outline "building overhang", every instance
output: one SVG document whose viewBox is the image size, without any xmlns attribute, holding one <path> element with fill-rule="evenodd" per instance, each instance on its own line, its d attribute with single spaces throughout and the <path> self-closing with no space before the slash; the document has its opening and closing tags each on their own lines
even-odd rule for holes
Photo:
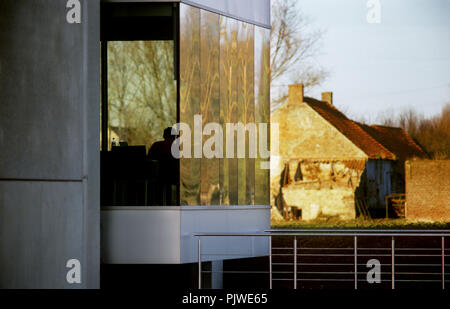
<svg viewBox="0 0 450 309">
<path fill-rule="evenodd" d="M 168 3 L 184 3 L 193 6 L 225 16 L 258 26 L 270 29 L 271 28 L 270 17 L 270 0 L 244 0 L 246 1 L 238 0 L 103 0 L 100 2 L 109 3 L 147 3 L 151 2 Z"/>
<path fill-rule="evenodd" d="M 109 264 L 180 264 L 197 262 L 198 256 L 198 238 L 192 234 L 199 233 L 253 233 L 262 232 L 270 228 L 270 212 L 271 206 L 265 205 L 253 206 L 168 206 L 160 207 L 156 206 L 140 207 L 104 207 L 101 211 L 101 253 L 102 263 Z M 263 237 L 238 237 L 231 239 L 227 237 L 207 237 L 202 240 L 202 261 L 208 261 L 245 258 L 268 255 L 268 240 Z"/>
</svg>

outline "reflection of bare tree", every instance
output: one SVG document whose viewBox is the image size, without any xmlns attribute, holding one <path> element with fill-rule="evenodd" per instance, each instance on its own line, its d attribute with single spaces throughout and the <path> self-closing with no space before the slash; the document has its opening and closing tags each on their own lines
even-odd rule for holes
<svg viewBox="0 0 450 309">
<path fill-rule="evenodd" d="M 135 41 L 131 42 L 108 42 L 108 87 L 109 109 L 109 125 L 117 128 L 120 138 L 127 140 L 129 144 L 150 145 L 155 141 L 160 139 L 164 128 L 173 125 L 176 121 L 176 84 L 173 71 L 173 41 Z"/>
<path fill-rule="evenodd" d="M 193 118 L 195 114 L 200 114 L 200 89 L 201 85 L 200 76 L 200 9 L 181 4 L 180 9 L 180 73 L 180 121 L 186 123 L 193 129 Z M 200 205 L 200 159 L 180 158 L 180 205 Z"/>
<path fill-rule="evenodd" d="M 193 115 L 202 114 L 203 122 L 221 122 L 225 134 L 225 123 L 269 122 L 269 35 L 259 29 L 259 35 L 263 37 L 256 42 L 255 37 L 256 27 L 227 17 L 221 16 L 195 8 L 182 5 L 180 12 L 181 33 L 180 38 L 180 121 L 187 123 L 193 128 Z M 180 161 L 180 199 L 182 205 L 204 205 L 219 204 L 223 205 L 254 204 L 257 198 L 259 203 L 268 205 L 268 199 L 259 192 L 257 197 L 255 191 L 255 159 L 213 159 L 182 159 Z M 266 188 L 268 188 L 268 171 L 262 171 L 259 180 L 267 182 Z M 259 67 L 258 78 L 255 78 L 255 66 Z M 243 147 L 248 150 L 248 139 Z M 226 144 L 223 150 L 226 155 Z M 236 143 L 234 147 L 236 153 Z"/>
</svg>

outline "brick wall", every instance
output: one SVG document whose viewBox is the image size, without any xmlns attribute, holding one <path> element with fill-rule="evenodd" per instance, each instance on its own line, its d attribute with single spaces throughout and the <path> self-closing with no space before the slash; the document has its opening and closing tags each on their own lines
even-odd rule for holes
<svg viewBox="0 0 450 309">
<path fill-rule="evenodd" d="M 406 215 L 407 219 L 416 220 L 450 221 L 450 160 L 415 160 L 413 161 L 406 161 L 405 166 L 406 200 Z"/>
</svg>

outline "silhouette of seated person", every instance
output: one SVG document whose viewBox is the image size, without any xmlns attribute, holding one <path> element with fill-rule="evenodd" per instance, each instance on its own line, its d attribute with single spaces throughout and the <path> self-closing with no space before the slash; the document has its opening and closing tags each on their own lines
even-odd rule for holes
<svg viewBox="0 0 450 309">
<path fill-rule="evenodd" d="M 172 154 L 172 145 L 178 135 L 172 135 L 172 128 L 169 127 L 164 130 L 163 136 L 164 140 L 153 143 L 148 152 L 147 158 L 151 164 L 157 162 L 158 166 L 157 179 L 157 184 L 162 185 L 162 192 L 160 192 L 162 200 L 160 202 L 164 205 L 174 205 L 175 202 L 173 196 L 176 191 L 176 186 L 178 182 L 179 172 L 178 161 Z"/>
</svg>

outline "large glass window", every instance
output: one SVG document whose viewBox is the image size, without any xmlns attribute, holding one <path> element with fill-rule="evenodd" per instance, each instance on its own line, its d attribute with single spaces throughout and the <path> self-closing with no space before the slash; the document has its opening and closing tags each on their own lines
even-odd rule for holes
<svg viewBox="0 0 450 309">
<path fill-rule="evenodd" d="M 176 137 L 171 135 L 171 128 L 177 121 L 177 37 L 176 26 L 178 18 L 177 8 L 169 4 L 102 4 L 102 127 L 101 138 L 102 142 L 101 157 L 101 206 L 120 206 L 179 205 L 178 189 L 179 185 L 179 161 L 171 155 L 171 146 Z M 161 29 L 155 31 L 157 24 Z"/>
<path fill-rule="evenodd" d="M 105 10 L 109 15 L 102 19 L 103 34 L 102 41 L 102 115 L 101 206 L 138 205 L 242 205 L 269 204 L 269 172 L 268 157 L 261 158 L 261 149 L 269 145 L 269 30 L 184 4 L 174 7 L 161 4 L 154 4 L 143 10 L 139 4 L 135 4 L 126 10 L 133 16 L 123 16 L 124 11 L 114 5 Z M 178 122 L 185 124 L 189 129 L 185 133 L 181 127 L 180 135 L 190 134 L 190 156 L 174 159 L 171 152 L 172 138 L 167 130 Z M 211 138 L 214 134 L 222 136 L 212 147 Z M 216 154 L 210 157 L 204 153 L 208 146 Z M 164 30 L 155 31 L 157 25 Z M 235 131 L 228 131 L 230 124 Z M 181 144 L 181 151 L 187 145 Z"/>
<path fill-rule="evenodd" d="M 194 117 L 200 115 L 202 120 L 202 127 L 211 122 L 219 123 L 222 130 L 223 142 L 222 157 L 206 158 L 203 153 L 198 159 L 192 149 L 191 158 L 180 158 L 180 200 L 182 205 L 240 205 L 269 204 L 269 172 L 267 163 L 262 169 L 261 164 L 269 158 L 261 158 L 257 147 L 257 158 L 250 155 L 250 145 L 259 145 L 259 123 L 269 124 L 269 30 L 186 5 L 180 4 L 180 121 L 187 124 L 191 129 L 195 127 Z M 255 125 L 257 129 L 256 134 L 251 134 L 247 130 L 243 140 L 233 134 L 233 155 L 228 157 L 227 124 Z M 193 150 L 199 141 L 192 129 L 191 136 Z M 209 136 L 205 133 L 201 142 L 203 147 Z M 245 149 L 245 156 L 239 155 L 238 149 Z"/>
<path fill-rule="evenodd" d="M 113 41 L 108 43 L 108 130 L 109 134 L 108 139 L 109 151 L 113 144 L 125 143 L 130 146 L 144 145 L 147 153 L 152 144 L 162 139 L 164 129 L 176 123 L 176 81 L 174 80 L 173 41 Z"/>
</svg>

